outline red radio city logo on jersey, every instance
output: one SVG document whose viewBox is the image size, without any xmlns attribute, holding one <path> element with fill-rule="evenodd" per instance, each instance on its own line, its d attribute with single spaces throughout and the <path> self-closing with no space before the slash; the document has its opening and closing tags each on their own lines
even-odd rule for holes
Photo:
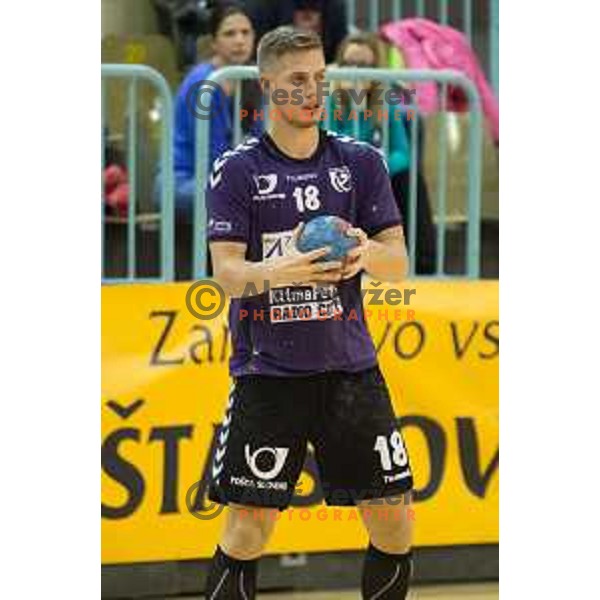
<svg viewBox="0 0 600 600">
<path fill-rule="evenodd" d="M 416 310 L 395 308 L 401 305 L 410 306 L 412 298 L 418 291 L 414 288 L 399 289 L 391 287 L 381 287 L 383 282 L 370 282 L 371 287 L 361 289 L 357 292 L 353 290 L 346 290 L 349 294 L 358 293 L 365 308 L 362 315 L 355 308 L 345 312 L 341 301 L 338 287 L 334 284 L 320 285 L 308 285 L 301 282 L 292 282 L 291 286 L 271 287 L 269 280 L 263 280 L 261 292 L 255 283 L 250 282 L 245 287 L 240 298 L 263 296 L 269 303 L 268 309 L 250 309 L 240 308 L 237 315 L 239 321 L 248 321 L 278 323 L 293 321 L 328 320 L 358 320 L 364 317 L 380 321 L 415 320 Z M 226 295 L 221 285 L 212 279 L 203 279 L 193 283 L 186 292 L 186 306 L 191 315 L 201 320 L 209 320 L 218 317 L 226 306 Z"/>
</svg>

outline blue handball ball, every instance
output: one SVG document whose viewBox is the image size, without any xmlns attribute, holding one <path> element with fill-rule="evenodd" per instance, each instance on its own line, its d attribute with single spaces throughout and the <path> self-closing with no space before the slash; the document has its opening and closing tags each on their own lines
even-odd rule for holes
<svg viewBox="0 0 600 600">
<path fill-rule="evenodd" d="M 315 218 L 306 223 L 301 233 L 297 242 L 297 249 L 304 253 L 321 248 L 328 245 L 332 249 L 328 254 L 318 260 L 319 262 L 324 261 L 339 261 L 344 259 L 348 251 L 358 245 L 358 238 L 347 236 L 346 231 L 353 226 L 343 219 L 339 217 L 331 215 L 324 215 Z"/>
</svg>

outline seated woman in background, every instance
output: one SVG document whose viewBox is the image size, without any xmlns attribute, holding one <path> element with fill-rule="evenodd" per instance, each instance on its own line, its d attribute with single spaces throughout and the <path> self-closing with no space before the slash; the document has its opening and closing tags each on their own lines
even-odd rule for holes
<svg viewBox="0 0 600 600">
<path fill-rule="evenodd" d="M 235 5 L 215 6 L 210 25 L 213 55 L 210 61 L 198 64 L 189 71 L 178 90 L 175 102 L 174 147 L 174 166 L 176 241 L 175 266 L 177 279 L 193 279 L 192 268 L 194 206 L 198 179 L 196 175 L 196 128 L 198 121 L 194 113 L 195 109 L 203 115 L 202 106 L 207 104 L 207 94 L 200 100 L 197 94 L 199 82 L 211 79 L 211 74 L 217 69 L 231 65 L 244 65 L 249 63 L 254 51 L 255 36 L 252 23 L 243 8 Z M 208 154 L 208 173 L 214 160 L 222 153 L 235 145 L 233 137 L 235 118 L 233 96 L 235 89 L 232 83 L 224 81 L 212 95 L 212 105 L 214 109 L 210 117 L 210 138 L 206 147 Z M 248 117 L 241 120 L 242 139 L 248 135 L 260 135 L 263 127 L 262 121 L 253 121 L 254 110 L 262 106 L 262 98 L 258 81 L 247 80 L 241 83 L 241 108 L 247 110 Z M 210 255 L 207 250 L 207 274 L 211 273 Z M 157 184 L 156 197 L 159 197 Z"/>
<path fill-rule="evenodd" d="M 193 68 L 185 78 L 178 91 L 175 102 L 174 163 L 176 187 L 176 204 L 178 212 L 192 209 L 195 188 L 195 131 L 197 120 L 193 113 L 193 108 L 200 101 L 194 97 L 194 88 L 200 81 L 209 79 L 212 72 L 225 66 L 248 64 L 253 54 L 255 36 L 251 21 L 242 8 L 230 5 L 215 8 L 211 22 L 211 33 L 213 40 L 213 57 L 209 62 L 199 64 Z M 222 92 L 218 90 L 212 95 L 212 106 L 216 108 L 211 116 L 209 150 L 209 169 L 216 158 L 234 145 L 233 135 L 234 119 L 239 115 L 233 115 L 234 103 L 231 96 L 234 91 L 233 85 L 223 81 L 220 85 Z M 261 93 L 257 82 L 249 79 L 242 87 L 242 108 L 248 110 L 248 115 L 253 115 L 254 108 L 259 108 L 261 103 Z M 262 121 L 257 122 L 245 117 L 242 121 L 242 135 L 259 134 L 262 129 Z M 204 96 L 201 103 L 206 104 L 207 100 Z M 201 104 L 197 108 L 201 113 Z"/>
<path fill-rule="evenodd" d="M 367 93 L 363 102 L 356 104 L 348 93 L 327 96 L 326 110 L 328 118 L 324 122 L 327 128 L 338 133 L 351 136 L 379 147 L 383 147 L 383 129 L 388 128 L 389 149 L 386 156 L 393 191 L 405 224 L 405 235 L 408 243 L 410 234 L 409 211 L 411 154 L 412 128 L 405 103 L 388 106 L 384 104 L 384 94 L 374 94 L 381 84 L 376 81 L 357 80 L 340 83 L 339 89 L 347 91 L 351 88 L 356 90 L 354 96 L 360 98 L 364 89 Z M 435 268 L 435 236 L 426 182 L 419 168 L 420 159 L 418 155 L 416 169 L 417 222 L 416 227 L 416 272 L 422 274 L 434 273 Z M 337 67 L 375 68 L 381 65 L 382 43 L 374 33 L 356 33 L 347 36 L 338 48 Z M 418 121 L 415 128 L 419 137 L 419 155 L 423 147 L 421 128 Z M 335 103 L 341 95 L 341 104 Z M 366 109 L 373 112 L 365 114 Z"/>
</svg>

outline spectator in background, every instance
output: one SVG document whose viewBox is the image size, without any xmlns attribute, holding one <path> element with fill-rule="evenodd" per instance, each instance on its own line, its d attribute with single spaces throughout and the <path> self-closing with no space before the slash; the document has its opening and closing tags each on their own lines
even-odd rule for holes
<svg viewBox="0 0 600 600">
<path fill-rule="evenodd" d="M 410 235 L 409 210 L 411 158 L 412 132 L 407 105 L 410 97 L 401 87 L 395 86 L 403 102 L 389 107 L 384 104 L 383 95 L 373 93 L 381 86 L 378 81 L 359 80 L 339 83 L 338 88 L 347 91 L 351 88 L 356 90 L 355 96 L 360 98 L 361 90 L 367 90 L 365 101 L 357 106 L 348 93 L 335 95 L 342 97 L 341 104 L 336 104 L 332 95 L 333 85 L 327 98 L 326 109 L 329 118 L 324 122 L 332 131 L 354 137 L 378 147 L 383 146 L 383 131 L 386 127 L 389 132 L 389 149 L 386 157 L 394 194 L 405 224 L 405 235 L 408 242 Z M 416 244 L 416 272 L 422 274 L 433 273 L 435 268 L 435 233 L 431 215 L 428 190 L 425 179 L 420 170 L 420 159 L 418 155 L 416 169 L 417 209 Z M 345 38 L 339 46 L 336 63 L 339 67 L 376 68 L 382 64 L 382 46 L 378 37 L 371 33 L 355 33 Z M 423 148 L 421 129 L 418 119 L 416 125 L 420 154 Z M 334 110 L 342 112 L 335 118 Z M 396 118 L 399 111 L 402 118 Z M 367 109 L 373 112 L 365 114 Z"/>
<path fill-rule="evenodd" d="M 243 65 L 248 63 L 253 52 L 254 38 L 254 31 L 250 20 L 242 8 L 230 5 L 218 7 L 212 14 L 211 33 L 213 41 L 213 57 L 209 62 L 200 64 L 193 68 L 185 78 L 178 91 L 175 102 L 174 167 L 178 200 L 177 205 L 183 209 L 190 206 L 195 188 L 195 137 L 196 119 L 193 113 L 193 106 L 198 101 L 194 94 L 194 88 L 199 82 L 210 79 L 211 73 L 217 69 L 230 65 Z M 240 116 L 233 114 L 233 102 L 229 94 L 233 93 L 233 87 L 224 81 L 221 85 L 222 92 L 218 90 L 213 94 L 212 105 L 216 108 L 211 116 L 209 151 L 209 164 L 223 152 L 232 147 L 233 141 L 233 121 Z M 243 88 L 242 107 L 249 109 L 249 116 L 260 104 L 260 90 L 256 82 L 250 81 Z M 244 134 L 261 132 L 262 122 L 255 122 L 247 118 L 242 120 L 242 129 Z"/>
<path fill-rule="evenodd" d="M 214 0 L 152 0 L 155 9 L 160 33 L 172 39 L 176 50 L 178 65 L 181 70 L 185 71 L 197 62 L 196 53 L 196 43 L 199 36 L 208 32 L 211 10 L 218 3 Z"/>
<path fill-rule="evenodd" d="M 298 28 L 305 29 L 318 33 L 323 41 L 326 62 L 333 62 L 337 47 L 347 34 L 347 27 L 346 4 L 344 0 L 283 0 L 276 2 L 269 0 L 249 0 L 244 4 L 255 26 L 258 41 L 267 32 L 281 25 L 292 25 Z"/>
<path fill-rule="evenodd" d="M 174 161 L 177 250 L 176 257 L 176 271 L 179 279 L 187 279 L 192 274 L 189 265 L 191 258 L 193 212 L 197 179 L 195 175 L 196 151 L 196 138 L 195 134 L 197 121 L 191 110 L 198 100 L 194 95 L 194 86 L 203 80 L 209 80 L 212 72 L 227 65 L 243 65 L 248 63 L 253 53 L 255 37 L 251 21 L 242 7 L 231 5 L 219 5 L 212 13 L 211 26 L 213 56 L 209 62 L 199 64 L 190 71 L 179 88 L 175 101 Z M 235 89 L 227 82 L 221 82 L 221 90 L 213 94 L 212 105 L 218 107 L 211 115 L 209 149 L 209 169 L 216 157 L 233 146 L 233 120 L 240 117 L 233 114 L 234 102 L 230 96 Z M 242 85 L 242 107 L 251 116 L 261 105 L 261 92 L 257 81 L 249 80 Z M 242 134 L 260 134 L 263 123 L 248 117 L 241 121 Z M 206 97 L 201 101 L 206 104 Z"/>
</svg>

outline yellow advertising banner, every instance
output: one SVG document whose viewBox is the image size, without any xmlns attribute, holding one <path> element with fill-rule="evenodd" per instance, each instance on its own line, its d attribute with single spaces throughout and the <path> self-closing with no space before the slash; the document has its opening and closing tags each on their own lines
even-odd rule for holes
<svg viewBox="0 0 600 600">
<path fill-rule="evenodd" d="M 205 496 L 217 428 L 223 418 L 229 391 L 228 359 L 231 352 L 226 310 L 211 320 L 197 319 L 185 305 L 189 283 L 105 286 L 102 290 L 102 564 L 210 558 L 223 526 L 224 512 Z M 369 324 L 409 451 L 415 477 L 415 546 L 498 543 L 498 384 L 499 356 L 498 281 L 403 282 L 398 289 L 415 289 L 408 304 L 397 305 L 385 291 L 368 295 Z M 292 507 L 281 514 L 266 553 L 312 552 L 362 549 L 368 541 L 354 508 L 324 508 L 315 465 L 309 453 Z"/>
</svg>

